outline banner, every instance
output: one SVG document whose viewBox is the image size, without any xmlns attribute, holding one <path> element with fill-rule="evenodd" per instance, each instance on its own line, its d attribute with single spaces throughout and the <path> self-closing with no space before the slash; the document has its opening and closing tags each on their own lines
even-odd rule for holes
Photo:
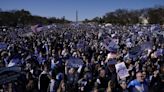
<svg viewBox="0 0 164 92">
<path fill-rule="evenodd" d="M 82 59 L 72 57 L 67 60 L 68 62 L 67 66 L 69 67 L 73 67 L 78 68 L 78 67 L 83 65 L 84 64 Z"/>
<path fill-rule="evenodd" d="M 6 83 L 14 81 L 19 80 L 19 78 L 21 75 L 21 67 L 16 66 L 14 67 L 9 67 L 5 68 L 7 67 L 3 68 L 0 68 L 0 85 Z"/>
<path fill-rule="evenodd" d="M 116 71 L 118 75 L 120 78 L 121 79 L 129 76 L 129 74 L 124 62 L 120 62 L 122 63 L 119 63 L 115 65 Z"/>
</svg>

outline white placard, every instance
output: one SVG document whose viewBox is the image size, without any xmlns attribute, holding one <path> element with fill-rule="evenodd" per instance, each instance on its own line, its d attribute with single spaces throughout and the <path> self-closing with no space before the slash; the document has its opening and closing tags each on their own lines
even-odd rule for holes
<svg viewBox="0 0 164 92">
<path fill-rule="evenodd" d="M 119 63 L 115 65 L 116 71 L 118 75 L 120 78 L 121 79 L 129 76 L 128 69 L 126 67 L 124 62 L 120 62 L 122 63 Z"/>
</svg>

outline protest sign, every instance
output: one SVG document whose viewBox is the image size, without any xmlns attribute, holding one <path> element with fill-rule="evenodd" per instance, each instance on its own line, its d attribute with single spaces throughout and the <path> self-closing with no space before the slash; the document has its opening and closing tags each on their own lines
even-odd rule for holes
<svg viewBox="0 0 164 92">
<path fill-rule="evenodd" d="M 148 42 L 143 42 L 145 43 L 141 44 L 141 50 L 152 49 L 153 45 L 152 43 Z"/>
<path fill-rule="evenodd" d="M 117 52 L 117 51 L 119 47 L 117 44 L 118 43 L 116 43 L 108 38 L 109 39 L 105 39 L 103 43 L 104 47 L 109 51 L 113 52 Z"/>
<path fill-rule="evenodd" d="M 121 79 L 129 76 L 129 74 L 124 62 L 120 62 L 122 63 L 119 63 L 115 65 L 116 71 L 118 75 L 120 78 Z"/>
<path fill-rule="evenodd" d="M 67 60 L 68 62 L 67 66 L 70 67 L 75 67 L 76 68 L 82 66 L 84 64 L 82 59 L 72 57 Z"/>
</svg>

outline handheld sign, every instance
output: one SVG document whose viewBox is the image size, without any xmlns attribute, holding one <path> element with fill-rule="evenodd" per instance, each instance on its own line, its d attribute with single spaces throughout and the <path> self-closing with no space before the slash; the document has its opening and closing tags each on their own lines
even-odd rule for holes
<svg viewBox="0 0 164 92">
<path fill-rule="evenodd" d="M 150 49 L 152 49 L 153 45 L 151 42 L 143 42 L 145 43 L 141 44 L 141 50 Z"/>
<path fill-rule="evenodd" d="M 129 76 L 129 74 L 124 62 L 120 62 L 122 63 L 119 63 L 115 65 L 116 71 L 118 75 L 120 78 L 121 79 L 122 79 Z"/>
<path fill-rule="evenodd" d="M 119 47 L 114 41 L 109 39 L 105 39 L 103 43 L 104 47 L 109 51 L 113 52 L 117 52 L 117 51 Z"/>
<path fill-rule="evenodd" d="M 72 57 L 68 59 L 68 63 L 67 66 L 70 67 L 75 67 L 76 68 L 84 64 L 82 59 Z"/>
</svg>

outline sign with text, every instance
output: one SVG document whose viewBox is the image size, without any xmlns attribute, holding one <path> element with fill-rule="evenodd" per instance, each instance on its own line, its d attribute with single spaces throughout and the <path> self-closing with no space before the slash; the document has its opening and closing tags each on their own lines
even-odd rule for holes
<svg viewBox="0 0 164 92">
<path fill-rule="evenodd" d="M 112 39 L 111 41 L 108 37 L 108 39 L 105 39 L 103 43 L 104 47 L 109 51 L 113 52 L 117 52 L 117 51 L 119 47 Z"/>
<path fill-rule="evenodd" d="M 129 74 L 124 62 L 120 62 L 122 63 L 119 63 L 115 65 L 116 71 L 118 75 L 120 78 L 121 79 L 129 76 Z"/>
</svg>

